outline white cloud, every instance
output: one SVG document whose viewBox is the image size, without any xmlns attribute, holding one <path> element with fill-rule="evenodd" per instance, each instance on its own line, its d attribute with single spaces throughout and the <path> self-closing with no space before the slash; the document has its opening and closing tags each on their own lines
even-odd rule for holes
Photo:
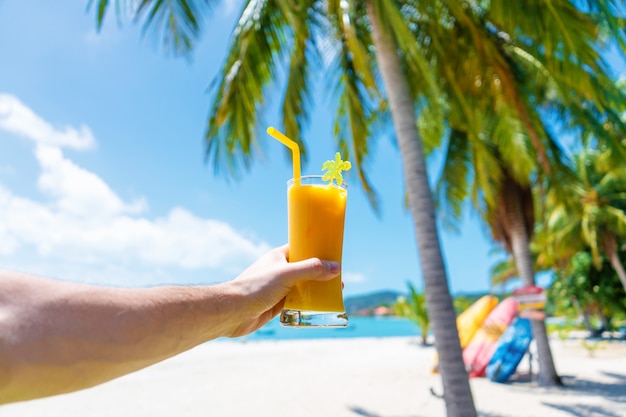
<svg viewBox="0 0 626 417">
<path fill-rule="evenodd" d="M 37 143 L 53 145 L 63 147 L 67 147 L 79 150 L 89 149 L 95 147 L 95 140 L 92 133 L 88 127 L 83 125 L 77 129 L 73 127 L 67 126 L 60 130 L 56 129 L 49 123 L 44 120 L 27 107 L 15 96 L 8 94 L 0 94 L 0 129 L 8 131 L 24 137 Z"/>
<path fill-rule="evenodd" d="M 0 129 L 27 135 L 36 142 L 34 155 L 41 168 L 37 184 L 43 198 L 35 200 L 18 195 L 0 182 L 0 255 L 12 258 L 12 266 L 19 254 L 33 252 L 48 265 L 52 261 L 68 264 L 110 269 L 111 264 L 135 269 L 139 266 L 152 270 L 163 268 L 199 269 L 210 268 L 231 276 L 252 262 L 270 247 L 265 243 L 252 241 L 223 221 L 201 218 L 182 207 L 174 207 L 164 216 L 152 219 L 146 215 L 147 202 L 143 199 L 127 202 L 114 192 L 102 178 L 66 158 L 59 146 L 75 143 L 86 143 L 83 138 L 75 142 L 63 139 L 65 132 L 75 131 L 71 127 L 59 132 L 12 96 L 0 95 Z M 46 129 L 34 128 L 30 132 L 28 125 L 34 120 Z M 28 117 L 13 117 L 15 111 L 6 111 L 7 106 Z"/>
<path fill-rule="evenodd" d="M 120 199 L 100 177 L 78 166 L 71 161 L 64 158 L 60 148 L 47 145 L 37 145 L 35 155 L 41 166 L 42 170 L 38 183 L 40 190 L 50 195 L 55 199 L 54 203 L 60 211 L 77 217 L 86 216 L 99 220 L 125 213 L 139 213 L 145 210 L 146 204 L 145 200 L 140 200 L 127 204 Z"/>
<path fill-rule="evenodd" d="M 185 268 L 209 268 L 230 271 L 240 270 L 268 249 L 267 245 L 250 241 L 224 222 L 200 218 L 180 207 L 173 208 L 167 215 L 153 220 L 143 217 L 135 217 L 114 210 L 107 212 L 103 210 L 97 218 L 91 217 L 88 212 L 76 212 L 74 208 L 81 207 L 82 202 L 70 205 L 70 211 L 59 204 L 44 204 L 14 195 L 0 184 L 0 254 L 9 255 L 16 253 L 22 247 L 34 247 L 40 256 L 85 264 L 98 264 L 111 262 L 132 264 L 138 262 L 150 267 L 161 266 L 171 266 Z"/>
</svg>

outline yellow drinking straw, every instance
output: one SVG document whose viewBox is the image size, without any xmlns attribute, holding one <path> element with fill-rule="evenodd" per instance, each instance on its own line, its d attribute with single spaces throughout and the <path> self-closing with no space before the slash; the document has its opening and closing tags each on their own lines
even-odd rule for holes
<svg viewBox="0 0 626 417">
<path fill-rule="evenodd" d="M 273 127 L 267 127 L 267 133 L 271 136 L 277 140 L 282 143 L 290 149 L 292 153 L 293 165 L 293 172 L 294 184 L 299 184 L 300 180 L 301 173 L 300 168 L 300 153 L 298 144 Z"/>
</svg>

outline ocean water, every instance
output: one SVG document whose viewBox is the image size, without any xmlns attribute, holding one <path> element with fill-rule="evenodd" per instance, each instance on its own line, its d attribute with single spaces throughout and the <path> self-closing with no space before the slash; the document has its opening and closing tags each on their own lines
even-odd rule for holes
<svg viewBox="0 0 626 417">
<path fill-rule="evenodd" d="M 419 329 L 416 324 L 406 319 L 394 317 L 350 317 L 348 327 L 344 328 L 290 328 L 281 326 L 276 317 L 263 327 L 255 332 L 242 338 L 249 341 L 259 340 L 315 339 L 330 338 L 386 337 L 411 336 L 418 336 L 421 334 Z"/>
</svg>

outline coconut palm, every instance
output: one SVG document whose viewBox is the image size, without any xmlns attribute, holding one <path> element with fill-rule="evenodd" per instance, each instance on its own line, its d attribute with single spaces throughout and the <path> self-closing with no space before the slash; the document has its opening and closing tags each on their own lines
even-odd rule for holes
<svg viewBox="0 0 626 417">
<path fill-rule="evenodd" d="M 551 239 L 547 242 L 562 258 L 589 247 L 594 265 L 599 271 L 602 267 L 603 253 L 612 265 L 626 291 L 626 274 L 618 253 L 626 239 L 626 168 L 622 165 L 614 166 L 610 164 L 608 151 L 602 152 L 591 149 L 585 149 L 576 156 L 574 166 L 576 177 L 566 184 L 566 197 L 549 193 L 547 202 L 548 210 L 546 225 Z"/>
<path fill-rule="evenodd" d="M 428 337 L 430 329 L 430 319 L 426 305 L 425 294 L 417 292 L 414 286 L 410 281 L 407 284 L 409 291 L 408 297 L 400 296 L 392 307 L 394 314 L 400 317 L 407 318 L 413 322 L 419 327 L 423 345 L 428 345 Z"/>
<path fill-rule="evenodd" d="M 492 189 L 487 189 L 485 195 L 488 191 L 493 194 L 494 201 L 477 201 L 477 207 L 484 221 L 488 225 L 494 239 L 501 244 L 512 259 L 514 265 L 501 264 L 501 272 L 507 278 L 514 276 L 520 277 L 524 285 L 535 285 L 535 272 L 533 255 L 531 251 L 531 242 L 535 225 L 534 216 L 534 202 L 529 178 L 515 178 L 509 169 L 501 163 L 491 168 L 489 172 L 477 172 L 480 168 L 480 161 L 463 161 L 474 165 L 475 176 L 503 176 L 498 180 L 493 178 L 491 184 Z M 538 382 L 542 385 L 558 385 L 562 384 L 555 367 L 544 322 L 540 320 L 532 320 L 531 324 L 533 333 L 537 346 L 539 365 Z M 474 153 L 467 153 L 468 158 L 476 157 Z M 448 182 L 456 179 L 448 176 Z M 519 154 L 520 159 L 524 159 L 524 154 Z M 440 182 L 441 187 L 446 184 Z M 453 184 L 447 186 L 458 186 Z"/>
<path fill-rule="evenodd" d="M 535 224 L 535 202 L 531 189 L 538 184 L 549 185 L 557 195 L 564 195 L 560 182 L 566 183 L 570 175 L 558 142 L 553 138 L 554 126 L 567 130 L 576 127 L 586 133 L 573 136 L 581 143 L 600 141 L 610 150 L 612 159 L 625 161 L 626 153 L 620 139 L 626 136 L 624 123 L 619 116 L 625 97 L 616 86 L 611 73 L 600 54 L 605 41 L 598 34 L 598 26 L 612 26 L 616 19 L 584 13 L 569 2 L 490 2 L 491 8 L 482 10 L 477 19 L 461 22 L 456 27 L 456 39 L 445 44 L 449 56 L 456 58 L 463 71 L 451 72 L 447 67 L 452 59 L 439 62 L 444 96 L 458 98 L 446 101 L 442 113 L 448 124 L 449 130 L 443 141 L 443 166 L 437 188 L 440 204 L 452 218 L 460 218 L 467 198 L 471 198 L 493 235 L 513 258 L 518 275 L 527 286 L 536 283 L 530 246 Z M 556 372 L 543 322 L 533 321 L 533 333 L 537 342 L 540 366 L 539 382 L 545 385 L 561 384 Z M 442 135 L 424 121 L 423 136 L 428 150 L 434 149 L 441 153 Z M 602 2 L 595 2 L 590 8 L 606 10 Z M 550 28 L 567 26 L 570 30 L 553 32 Z M 494 26 L 487 30 L 480 24 L 486 21 Z M 623 42 L 623 35 L 618 34 L 618 42 Z M 519 16 L 534 16 L 527 20 Z"/>
</svg>

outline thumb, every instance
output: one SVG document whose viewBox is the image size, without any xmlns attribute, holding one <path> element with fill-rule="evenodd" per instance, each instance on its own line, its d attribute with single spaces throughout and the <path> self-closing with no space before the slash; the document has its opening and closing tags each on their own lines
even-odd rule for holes
<svg viewBox="0 0 626 417">
<path fill-rule="evenodd" d="M 304 260 L 288 263 L 287 280 L 293 283 L 309 280 L 320 281 L 327 281 L 337 276 L 341 271 L 341 267 L 340 263 L 332 261 L 321 260 L 317 258 L 312 258 Z"/>
</svg>

